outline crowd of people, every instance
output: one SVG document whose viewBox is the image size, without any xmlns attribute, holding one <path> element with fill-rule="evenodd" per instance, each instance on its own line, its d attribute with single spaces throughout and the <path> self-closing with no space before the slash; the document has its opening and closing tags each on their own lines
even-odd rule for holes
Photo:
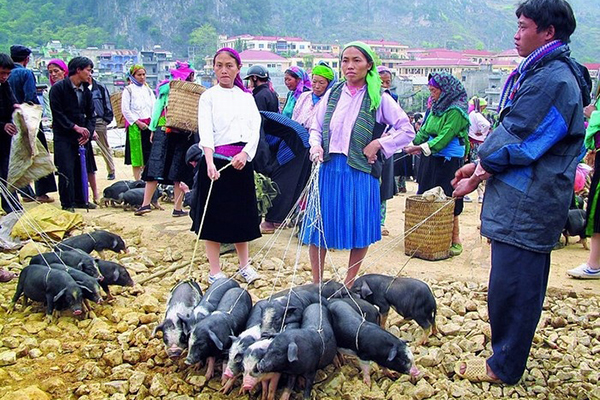
<svg viewBox="0 0 600 400">
<path fill-rule="evenodd" d="M 493 354 L 488 360 L 463 361 L 457 368 L 457 374 L 473 381 L 517 383 L 523 373 L 546 292 L 551 252 L 562 232 L 573 193 L 575 170 L 582 157 L 585 117 L 589 119 L 585 144 L 589 151 L 599 148 L 600 115 L 594 104 L 588 106 L 591 88 L 587 72 L 571 58 L 568 43 L 576 25 L 572 9 L 565 0 L 526 0 L 517 7 L 518 29 L 513 39 L 523 61 L 508 79 L 501 97 L 498 120 L 493 124 L 482 114 L 488 102 L 476 95 L 470 99 L 460 79 L 442 71 L 428 76 L 429 102 L 425 114 L 406 114 L 392 89 L 393 71 L 376 65 L 378 58 L 369 46 L 356 40 L 345 45 L 340 54 L 341 76 L 327 64 L 316 64 L 310 72 L 295 66 L 285 71 L 285 83 L 289 91 L 281 107 L 266 67 L 253 65 L 241 79 L 242 60 L 233 48 L 221 48 L 212 58 L 216 84 L 201 95 L 198 107 L 198 133 L 167 128 L 165 118 L 169 95 L 168 81 L 162 82 L 154 92 L 146 82 L 146 69 L 141 65 L 132 65 L 122 97 L 122 110 L 127 126 L 125 163 L 132 166 L 133 178 L 147 181 L 143 203 L 135 215 L 150 213 L 150 202 L 158 182 L 174 184 L 175 196 L 174 218 L 188 214 L 182 208 L 183 193 L 192 187 L 191 228 L 203 240 L 210 267 L 209 283 L 225 276 L 220 267 L 220 244 L 234 244 L 239 262 L 239 274 L 249 283 L 260 277 L 250 261 L 249 241 L 283 228 L 308 181 L 312 165 L 318 165 L 318 207 L 306 208 L 298 237 L 308 247 L 314 283 L 321 282 L 328 249 L 349 249 L 345 286 L 352 286 L 370 246 L 389 233 L 385 226 L 386 202 L 399 192 L 406 192 L 406 179 L 413 176 L 418 184 L 418 195 L 439 185 L 447 196 L 456 198 L 450 255 L 457 256 L 463 252 L 459 218 L 468 195 L 476 191 L 482 205 L 481 234 L 491 240 L 492 263 L 488 298 Z M 87 173 L 94 200 L 98 197 L 94 174 L 96 169 L 90 140 L 97 140 L 105 159 L 110 180 L 115 178 L 115 169 L 106 138 L 106 127 L 113 115 L 106 88 L 92 78 L 93 61 L 78 56 L 67 64 L 57 59 L 47 64 L 51 85 L 48 98 L 51 113 L 60 202 L 64 210 L 92 206 L 81 190 L 80 148 L 87 149 Z M 0 53 L 0 178 L 6 183 L 10 138 L 17 133 L 10 114 L 22 102 L 37 102 L 34 77 L 26 67 L 31 52 L 23 46 L 12 46 L 11 57 Z M 587 233 L 592 239 L 589 261 L 568 272 L 572 277 L 600 279 L 600 213 L 596 213 L 600 174 L 594 173 L 588 205 Z M 280 192 L 263 221 L 257 213 L 254 170 L 262 172 L 278 184 Z M 52 201 L 54 175 L 37 180 L 35 188 L 7 188 L 39 202 Z M 186 63 L 179 63 L 170 73 L 172 80 L 194 81 L 194 70 Z M 6 213 L 22 208 L 4 193 L 1 204 Z"/>
</svg>

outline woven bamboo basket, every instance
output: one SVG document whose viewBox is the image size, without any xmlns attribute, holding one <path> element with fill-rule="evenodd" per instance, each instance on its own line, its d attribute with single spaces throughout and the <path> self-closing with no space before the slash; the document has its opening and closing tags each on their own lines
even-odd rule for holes
<svg viewBox="0 0 600 400">
<path fill-rule="evenodd" d="M 125 119 L 123 115 L 121 110 L 121 106 L 122 92 L 121 91 L 113 93 L 110 97 L 110 100 L 116 122 L 118 128 L 125 128 Z"/>
<path fill-rule="evenodd" d="M 450 257 L 449 250 L 451 245 L 454 215 L 454 199 L 445 200 L 427 201 L 420 195 L 411 196 L 406 199 L 405 216 L 405 254 L 411 256 L 427 260 L 440 260 Z"/>
<path fill-rule="evenodd" d="M 170 87 L 168 103 L 166 114 L 166 127 L 194 132 L 198 132 L 198 104 L 200 96 L 207 89 L 203 86 L 192 82 L 174 80 L 169 83 Z"/>
</svg>

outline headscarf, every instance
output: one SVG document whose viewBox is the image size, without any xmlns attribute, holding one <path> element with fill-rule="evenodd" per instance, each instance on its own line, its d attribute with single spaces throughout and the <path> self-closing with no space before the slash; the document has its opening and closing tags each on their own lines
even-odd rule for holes
<svg viewBox="0 0 600 400">
<path fill-rule="evenodd" d="M 170 70 L 170 74 L 172 79 L 179 80 L 183 80 L 183 81 L 187 80 L 190 75 L 196 71 L 192 68 L 191 68 L 188 62 L 176 61 L 176 65 L 175 68 Z"/>
<path fill-rule="evenodd" d="M 467 119 L 467 94 L 465 89 L 461 82 L 454 76 L 445 72 L 441 73 L 434 73 L 430 75 L 429 84 L 440 89 L 441 93 L 437 101 L 433 101 L 431 110 L 434 115 L 439 116 L 451 109 L 457 109 L 462 112 Z"/>
<path fill-rule="evenodd" d="M 345 45 L 341 55 L 343 55 L 344 51 L 349 47 L 354 47 L 359 49 L 367 59 L 368 62 L 372 62 L 372 66 L 366 76 L 367 92 L 371 101 L 371 106 L 370 111 L 377 109 L 381 102 L 381 80 L 375 64 L 376 55 L 368 45 L 359 41 L 354 41 Z"/>
<path fill-rule="evenodd" d="M 334 70 L 327 64 L 323 62 L 321 62 L 314 67 L 310 74 L 320 76 L 328 80 L 328 85 L 325 91 L 321 96 L 317 96 L 313 90 L 312 97 L 313 105 L 317 104 L 321 98 L 326 92 L 328 90 L 337 82 L 337 78 Z"/>
<path fill-rule="evenodd" d="M 157 86 L 156 90 L 156 94 L 158 97 L 160 88 L 164 85 L 169 83 L 172 78 L 174 80 L 179 80 L 186 81 L 190 75 L 196 71 L 192 67 L 191 69 L 188 62 L 176 61 L 175 68 L 170 70 L 171 79 L 164 79 L 166 80 L 161 81 Z"/>
<path fill-rule="evenodd" d="M 387 73 L 393 76 L 393 74 L 391 70 L 387 67 L 382 65 L 378 66 L 377 67 L 377 71 L 379 74 L 386 73 Z"/>
<path fill-rule="evenodd" d="M 135 64 L 130 68 L 129 72 L 128 77 L 132 83 L 140 87 L 144 85 L 138 81 L 134 78 L 135 73 L 141 69 L 145 70 L 144 66 L 140 64 Z"/>
<path fill-rule="evenodd" d="M 285 72 L 298 79 L 300 79 L 293 94 L 296 101 L 303 92 L 305 87 L 311 89 L 312 85 L 309 75 L 301 67 L 293 66 L 288 69 Z"/>
<path fill-rule="evenodd" d="M 218 50 L 213 58 L 213 66 L 217 56 L 222 52 L 226 52 L 235 59 L 239 67 L 241 68 L 242 64 L 241 58 L 239 54 L 236 50 L 232 48 L 225 47 Z M 234 85 L 241 89 L 242 91 L 246 92 L 250 92 L 250 90 L 244 86 L 244 85 L 239 72 L 238 72 L 234 80 Z"/>
<path fill-rule="evenodd" d="M 52 64 L 56 65 L 58 67 L 66 73 L 68 73 L 68 69 L 67 65 L 63 60 L 57 59 L 51 59 L 47 64 L 48 67 Z M 51 76 L 49 76 L 49 78 L 51 86 L 55 84 L 57 82 L 53 80 Z"/>
</svg>

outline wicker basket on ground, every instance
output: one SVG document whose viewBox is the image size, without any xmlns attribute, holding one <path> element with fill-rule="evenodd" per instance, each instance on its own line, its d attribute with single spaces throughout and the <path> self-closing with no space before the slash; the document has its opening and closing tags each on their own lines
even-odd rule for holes
<svg viewBox="0 0 600 400">
<path fill-rule="evenodd" d="M 451 245 L 454 215 L 454 199 L 429 201 L 420 195 L 411 196 L 406 199 L 405 216 L 405 238 L 404 242 L 405 250 L 405 254 L 411 256 L 427 260 L 440 260 L 450 257 L 449 250 Z"/>
<path fill-rule="evenodd" d="M 121 106 L 122 92 L 120 91 L 114 93 L 110 95 L 110 100 L 116 122 L 118 128 L 125 128 L 125 119 L 123 115 L 121 110 Z"/>
<path fill-rule="evenodd" d="M 194 132 L 198 132 L 198 104 L 200 96 L 207 89 L 203 86 L 192 82 L 174 80 L 169 83 L 170 86 L 168 104 L 166 114 L 166 127 Z"/>
</svg>

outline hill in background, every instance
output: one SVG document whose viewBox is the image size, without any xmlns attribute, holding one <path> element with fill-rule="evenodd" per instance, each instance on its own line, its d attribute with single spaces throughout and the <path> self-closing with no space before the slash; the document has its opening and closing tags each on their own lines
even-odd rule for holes
<svg viewBox="0 0 600 400">
<path fill-rule="evenodd" d="M 516 29 L 515 4 L 501 0 L 248 0 L 138 0 L 134 2 L 115 0 L 92 0 L 85 2 L 77 0 L 0 0 L 0 50 L 7 51 L 11 44 L 18 43 L 34 46 L 41 46 L 51 39 L 60 40 L 64 44 L 80 47 L 97 46 L 106 42 L 113 42 L 119 47 L 140 48 L 158 44 L 182 57 L 186 57 L 188 46 L 218 34 L 236 35 L 247 33 L 258 35 L 299 36 L 315 42 L 344 43 L 356 39 L 394 40 L 413 47 L 445 47 L 453 49 L 475 48 L 497 51 L 513 48 L 513 36 Z M 571 0 L 579 24 L 571 45 L 575 58 L 583 62 L 600 62 L 600 48 L 596 42 L 600 34 L 600 1 Z M 211 39 L 208 46 L 201 44 L 200 49 L 208 53 L 213 43 Z M 195 42 L 192 35 L 196 29 L 197 35 Z"/>
</svg>

